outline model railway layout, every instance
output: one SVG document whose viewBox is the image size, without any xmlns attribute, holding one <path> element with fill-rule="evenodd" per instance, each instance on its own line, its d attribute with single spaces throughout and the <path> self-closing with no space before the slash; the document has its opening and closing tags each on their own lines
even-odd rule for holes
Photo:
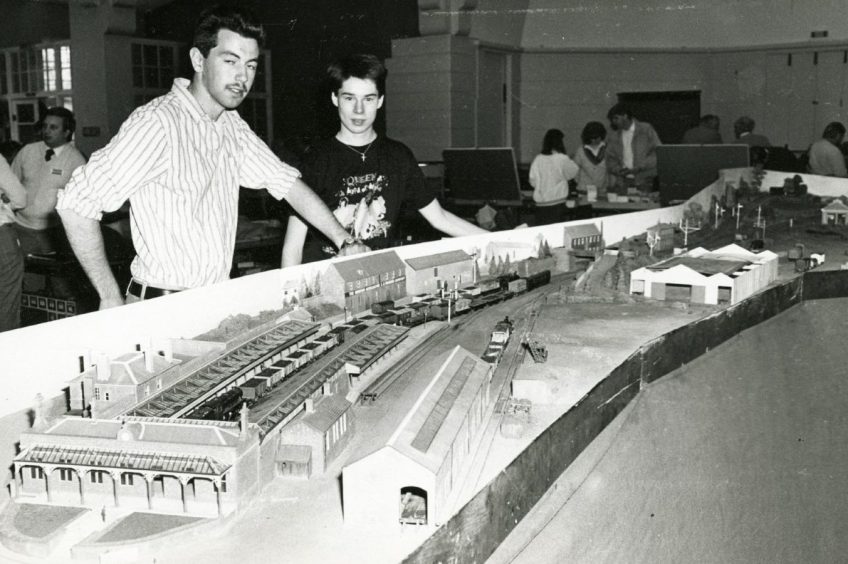
<svg viewBox="0 0 848 564">
<path fill-rule="evenodd" d="M 223 394 L 236 385 L 259 373 L 269 360 L 274 360 L 290 351 L 317 333 L 320 325 L 298 321 L 290 321 L 277 326 L 266 333 L 236 348 L 183 379 L 175 385 L 135 407 L 128 415 L 154 417 L 180 417 L 217 395 Z"/>
</svg>

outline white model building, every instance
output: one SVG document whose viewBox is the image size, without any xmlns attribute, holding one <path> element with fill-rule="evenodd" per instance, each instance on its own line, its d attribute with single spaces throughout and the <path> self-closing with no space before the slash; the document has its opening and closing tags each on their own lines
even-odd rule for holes
<svg viewBox="0 0 848 564">
<path fill-rule="evenodd" d="M 227 514 L 242 506 L 261 489 L 257 476 L 260 434 L 258 426 L 248 423 L 246 409 L 239 422 L 217 422 L 130 417 L 123 420 L 65 417 L 43 431 L 23 433 L 20 440 L 21 452 L 14 458 L 15 482 L 12 494 L 16 502 L 97 508 L 110 507 L 167 513 L 211 517 Z"/>
<path fill-rule="evenodd" d="M 630 280 L 630 293 L 660 300 L 671 300 L 705 304 L 734 304 L 764 288 L 777 278 L 778 256 L 769 250 L 755 253 L 734 244 L 711 251 L 699 247 L 688 252 L 633 271 Z"/>
<path fill-rule="evenodd" d="M 346 466 L 343 471 L 344 516 L 346 525 L 388 527 L 406 523 L 433 525 L 444 523 L 451 515 L 454 503 L 484 429 L 484 424 L 494 405 L 494 394 L 490 388 L 493 366 L 458 345 L 448 353 L 446 359 L 390 437 L 378 450 Z"/>
<path fill-rule="evenodd" d="M 389 300 L 396 300 L 406 296 L 406 265 L 393 250 L 354 257 L 348 260 L 334 261 L 321 276 L 321 295 L 351 312 L 356 313 L 369 309 L 373 303 Z"/>
<path fill-rule="evenodd" d="M 449 289 L 473 283 L 474 271 L 474 258 L 463 250 L 457 250 L 406 259 L 407 292 L 410 296 L 422 293 L 436 293 L 440 284 L 446 284 Z"/>
<path fill-rule="evenodd" d="M 822 219 L 821 223 L 824 225 L 848 225 L 848 205 L 838 199 L 835 199 L 822 209 Z"/>
</svg>

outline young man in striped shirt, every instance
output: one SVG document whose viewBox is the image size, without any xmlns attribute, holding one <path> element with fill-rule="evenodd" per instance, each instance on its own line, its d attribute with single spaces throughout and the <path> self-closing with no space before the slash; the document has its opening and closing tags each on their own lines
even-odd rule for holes
<svg viewBox="0 0 848 564">
<path fill-rule="evenodd" d="M 133 278 L 125 296 L 128 302 L 219 282 L 228 279 L 234 250 L 239 186 L 268 190 L 274 197 L 287 199 L 294 209 L 325 234 L 344 255 L 368 249 L 348 235 L 323 202 L 301 181 L 297 170 L 281 162 L 233 110 L 244 100 L 254 82 L 264 31 L 244 13 L 234 8 L 215 6 L 201 15 L 190 54 L 194 74 L 192 80 L 175 79 L 171 92 L 135 110 L 107 146 L 93 154 L 88 164 L 78 169 L 59 198 L 57 208 L 75 253 L 99 294 L 101 309 L 121 305 L 125 301 L 107 262 L 99 222 L 103 212 L 116 210 L 129 198 L 133 242 L 137 255 L 131 266 Z"/>
</svg>

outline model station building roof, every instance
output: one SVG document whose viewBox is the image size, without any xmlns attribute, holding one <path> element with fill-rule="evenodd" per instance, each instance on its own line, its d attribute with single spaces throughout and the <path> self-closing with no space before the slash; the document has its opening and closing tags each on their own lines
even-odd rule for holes
<svg viewBox="0 0 848 564">
<path fill-rule="evenodd" d="M 424 256 L 412 258 L 406 260 L 408 266 L 413 270 L 424 270 L 435 267 L 458 263 L 471 260 L 472 256 L 460 249 L 451 251 Z"/>
<path fill-rule="evenodd" d="M 394 251 L 385 252 L 365 255 L 356 257 L 350 260 L 335 262 L 331 265 L 346 282 L 359 280 L 386 272 L 395 271 L 403 272 L 405 266 L 403 262 Z"/>
</svg>

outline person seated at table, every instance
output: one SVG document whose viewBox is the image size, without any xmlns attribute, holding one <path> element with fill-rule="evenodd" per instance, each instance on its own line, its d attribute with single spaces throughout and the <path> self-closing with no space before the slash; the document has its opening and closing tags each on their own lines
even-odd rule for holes
<svg viewBox="0 0 848 564">
<path fill-rule="evenodd" d="M 718 116 L 711 114 L 706 114 L 700 118 L 699 124 L 685 132 L 682 139 L 682 144 L 722 144 L 722 137 L 720 131 L 720 120 Z"/>
<path fill-rule="evenodd" d="M 580 168 L 568 157 L 563 143 L 564 135 L 560 129 L 550 129 L 545 133 L 541 153 L 535 157 L 531 164 L 529 175 L 529 182 L 534 189 L 533 196 L 535 204 L 535 224 L 540 225 L 562 222 L 567 219 L 566 203 L 570 192 L 569 182 L 577 176 Z"/>
<path fill-rule="evenodd" d="M 846 132 L 844 125 L 839 122 L 830 122 L 823 131 L 822 138 L 814 142 L 808 150 L 808 169 L 810 173 L 824 176 L 845 177 L 848 173 L 844 156 L 840 148 Z"/>
</svg>

